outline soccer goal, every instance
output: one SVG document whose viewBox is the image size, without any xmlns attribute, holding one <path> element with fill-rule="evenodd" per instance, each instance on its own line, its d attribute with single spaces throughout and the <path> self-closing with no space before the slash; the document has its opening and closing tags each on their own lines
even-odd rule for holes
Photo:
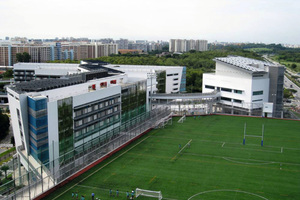
<svg viewBox="0 0 300 200">
<path fill-rule="evenodd" d="M 158 198 L 160 200 L 163 198 L 162 195 L 161 191 L 156 191 L 146 190 L 138 188 L 136 188 L 136 197 L 143 196 Z"/>
<path fill-rule="evenodd" d="M 183 115 L 178 121 L 178 123 L 183 123 L 184 120 L 186 120 L 186 115 Z"/>
</svg>

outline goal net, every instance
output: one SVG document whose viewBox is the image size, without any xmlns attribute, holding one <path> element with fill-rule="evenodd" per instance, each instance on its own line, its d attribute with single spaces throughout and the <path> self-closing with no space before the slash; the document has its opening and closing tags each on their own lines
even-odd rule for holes
<svg viewBox="0 0 300 200">
<path fill-rule="evenodd" d="M 158 198 L 160 200 L 163 198 L 162 195 L 161 191 L 155 191 L 147 190 L 136 188 L 136 197 L 143 196 Z"/>
</svg>

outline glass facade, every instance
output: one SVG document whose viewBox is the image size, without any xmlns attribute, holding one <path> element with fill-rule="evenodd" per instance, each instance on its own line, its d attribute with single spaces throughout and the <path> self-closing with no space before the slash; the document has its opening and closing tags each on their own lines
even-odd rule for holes
<svg viewBox="0 0 300 200">
<path fill-rule="evenodd" d="M 158 71 L 157 73 L 156 71 L 157 77 L 157 89 L 158 89 L 157 93 L 165 93 L 166 85 L 166 71 Z"/>
<path fill-rule="evenodd" d="M 186 90 L 186 68 L 184 65 L 182 72 L 182 74 L 180 86 L 180 92 L 185 92 Z"/>
<path fill-rule="evenodd" d="M 57 102 L 58 106 L 58 121 L 59 141 L 59 155 L 69 155 L 60 157 L 60 163 L 62 163 L 66 162 L 75 155 L 69 154 L 65 154 L 68 152 L 73 150 L 74 149 L 73 138 L 73 114 L 72 97 L 68 98 L 67 98 L 60 100 Z"/>
<path fill-rule="evenodd" d="M 139 82 L 125 86 L 122 87 L 122 124 L 135 117 L 146 112 L 146 90 L 147 86 L 146 85 L 146 81 L 139 81 Z"/>
<path fill-rule="evenodd" d="M 48 129 L 47 108 L 47 98 L 45 97 L 28 97 L 28 120 L 29 134 L 30 138 L 29 141 L 30 149 L 30 153 L 35 159 L 40 161 L 43 163 L 45 163 L 49 161 L 49 157 L 48 136 Z"/>
</svg>

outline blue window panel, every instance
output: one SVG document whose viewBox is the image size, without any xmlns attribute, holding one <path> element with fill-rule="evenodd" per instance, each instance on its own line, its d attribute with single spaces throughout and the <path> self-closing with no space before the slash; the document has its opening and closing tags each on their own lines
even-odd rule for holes
<svg viewBox="0 0 300 200">
<path fill-rule="evenodd" d="M 29 123 L 33 126 L 37 128 L 42 127 L 47 125 L 47 116 L 45 116 L 38 118 L 34 118 L 33 116 L 29 115 Z"/>
<path fill-rule="evenodd" d="M 37 111 L 42 110 L 47 108 L 47 100 L 46 98 L 37 100 L 35 100 L 32 98 L 28 97 L 28 106 L 35 111 Z"/>
<path fill-rule="evenodd" d="M 37 151 L 41 150 L 39 149 L 44 149 L 48 148 L 48 143 L 45 144 L 41 146 L 37 147 L 36 148 L 35 144 L 33 144 L 30 140 L 29 142 L 30 146 Z"/>
<path fill-rule="evenodd" d="M 48 139 L 48 136 L 45 137 L 38 140 L 37 140 L 33 137 L 30 135 L 30 136 L 35 142 L 39 143 L 43 141 L 44 140 Z"/>
<path fill-rule="evenodd" d="M 29 129 L 36 135 L 38 135 L 48 132 L 48 128 L 47 127 L 40 129 L 37 130 L 35 129 L 31 126 L 29 126 Z"/>
</svg>

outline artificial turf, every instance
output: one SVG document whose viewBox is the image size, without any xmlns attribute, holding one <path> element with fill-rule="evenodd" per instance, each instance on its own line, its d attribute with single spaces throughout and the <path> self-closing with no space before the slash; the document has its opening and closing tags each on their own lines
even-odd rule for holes
<svg viewBox="0 0 300 200">
<path fill-rule="evenodd" d="M 109 199 L 126 199 L 126 191 L 131 192 L 132 189 L 139 188 L 157 191 L 161 191 L 164 199 L 180 200 L 189 199 L 202 199 L 206 200 L 215 199 L 249 199 L 253 200 L 260 199 L 300 199 L 300 121 L 291 121 L 275 119 L 227 116 L 212 115 L 214 116 L 189 117 L 182 123 L 177 123 L 179 118 L 173 118 L 173 124 L 161 129 L 154 130 L 111 157 L 48 196 L 45 200 L 64 199 L 72 199 L 71 192 L 78 192 L 80 198 L 82 194 L 87 199 L 91 199 L 91 193 L 94 192 L 96 197 L 102 200 Z M 246 135 L 262 135 L 262 124 L 264 124 L 264 146 L 261 148 L 261 139 L 254 137 L 246 137 L 246 145 L 243 145 L 244 124 L 246 123 Z M 118 188 L 119 198 L 114 194 Z M 109 188 L 113 191 L 112 196 L 109 195 Z M 138 199 L 151 199 L 144 197 L 139 197 Z M 191 140 L 190 147 L 186 145 Z"/>
</svg>

